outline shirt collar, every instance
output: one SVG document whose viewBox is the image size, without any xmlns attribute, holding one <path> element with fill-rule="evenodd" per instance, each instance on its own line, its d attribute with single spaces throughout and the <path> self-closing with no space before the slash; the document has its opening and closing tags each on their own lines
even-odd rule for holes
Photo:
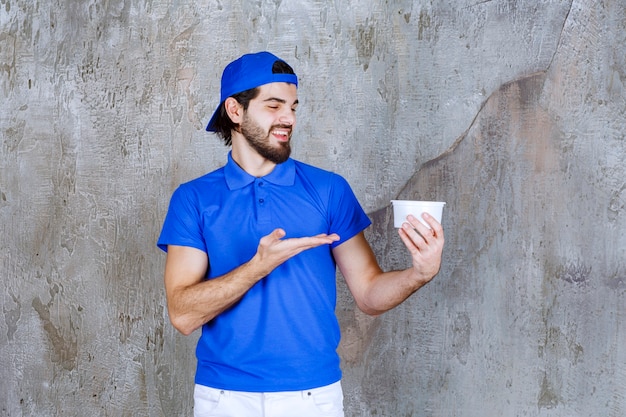
<svg viewBox="0 0 626 417">
<path fill-rule="evenodd" d="M 233 190 L 245 187 L 256 180 L 256 178 L 245 171 L 236 163 L 232 157 L 232 151 L 228 153 L 228 161 L 224 168 L 225 178 L 229 189 Z M 261 178 L 270 183 L 281 186 L 289 186 L 294 184 L 295 180 L 295 162 L 290 158 L 283 163 L 279 164 L 278 163 L 271 173 Z"/>
</svg>

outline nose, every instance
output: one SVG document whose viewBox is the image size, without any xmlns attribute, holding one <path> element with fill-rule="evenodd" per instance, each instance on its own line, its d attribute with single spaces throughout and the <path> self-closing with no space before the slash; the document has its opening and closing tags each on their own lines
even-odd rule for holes
<svg viewBox="0 0 626 417">
<path fill-rule="evenodd" d="M 292 126 L 295 125 L 296 120 L 295 113 L 296 112 L 289 108 L 286 108 L 285 110 L 281 112 L 279 119 L 280 124 Z"/>
</svg>

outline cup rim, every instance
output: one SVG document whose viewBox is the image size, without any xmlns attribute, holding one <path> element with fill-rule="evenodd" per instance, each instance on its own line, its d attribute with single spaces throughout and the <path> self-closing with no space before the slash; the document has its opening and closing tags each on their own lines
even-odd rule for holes
<svg viewBox="0 0 626 417">
<path fill-rule="evenodd" d="M 446 204 L 446 202 L 438 201 L 432 201 L 412 200 L 391 200 L 392 205 L 440 205 L 442 206 Z"/>
</svg>

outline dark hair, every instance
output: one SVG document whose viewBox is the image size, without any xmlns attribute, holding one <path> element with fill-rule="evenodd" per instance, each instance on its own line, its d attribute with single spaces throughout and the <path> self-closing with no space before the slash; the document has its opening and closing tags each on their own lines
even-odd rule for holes
<svg viewBox="0 0 626 417">
<path fill-rule="evenodd" d="M 231 120 L 226 111 L 224 102 L 222 102 L 218 110 L 218 116 L 214 126 L 216 134 L 223 139 L 226 146 L 232 146 L 232 130 L 237 128 L 239 124 L 236 124 Z M 259 92 L 259 86 L 236 94 L 232 96 L 238 103 L 242 105 L 244 112 L 248 109 L 249 104 L 252 99 L 256 98 Z M 285 61 L 278 60 L 273 63 L 272 70 L 272 74 L 295 74 L 294 70 Z"/>
</svg>

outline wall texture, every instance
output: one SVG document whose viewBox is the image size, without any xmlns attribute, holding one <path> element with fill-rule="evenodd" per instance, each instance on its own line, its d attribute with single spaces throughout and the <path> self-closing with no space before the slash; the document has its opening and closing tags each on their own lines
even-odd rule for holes
<svg viewBox="0 0 626 417">
<path fill-rule="evenodd" d="M 292 63 L 300 77 L 300 102 L 294 157 L 345 175 L 374 222 L 367 235 L 386 269 L 405 268 L 409 260 L 390 222 L 389 200 L 399 197 L 443 200 L 446 243 L 443 268 L 436 280 L 395 310 L 375 319 L 359 313 L 340 278 L 338 311 L 344 334 L 340 350 L 343 361 L 347 416 L 601 416 L 618 417 L 626 414 L 626 67 L 626 4 L 623 0 L 483 1 L 322 1 L 0 0 L 0 275 L 2 279 L 0 334 L 0 416 L 190 416 L 195 336 L 185 338 L 174 331 L 168 321 L 162 285 L 163 255 L 154 247 L 172 190 L 180 183 L 222 165 L 227 149 L 202 129 L 219 98 L 219 79 L 223 66 L 241 53 L 268 48 Z"/>
</svg>

